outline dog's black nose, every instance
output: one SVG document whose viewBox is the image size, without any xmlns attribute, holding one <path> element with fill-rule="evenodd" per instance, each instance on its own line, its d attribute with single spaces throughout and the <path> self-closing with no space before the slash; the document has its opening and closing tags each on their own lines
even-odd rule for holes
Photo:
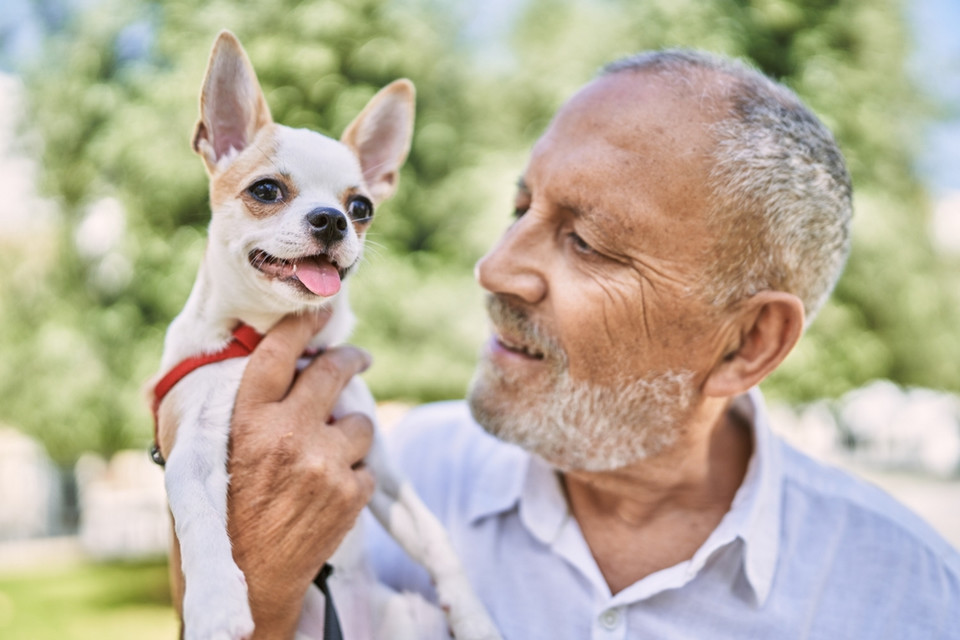
<svg viewBox="0 0 960 640">
<path fill-rule="evenodd" d="M 306 216 L 307 221 L 315 238 L 327 245 L 343 239 L 346 234 L 348 222 L 345 214 L 334 208 L 326 207 L 320 207 L 309 212 Z"/>
</svg>

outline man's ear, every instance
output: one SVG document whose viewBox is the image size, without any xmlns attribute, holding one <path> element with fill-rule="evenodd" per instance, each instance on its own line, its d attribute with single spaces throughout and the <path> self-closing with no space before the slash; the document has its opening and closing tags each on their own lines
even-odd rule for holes
<svg viewBox="0 0 960 640">
<path fill-rule="evenodd" d="M 208 170 L 212 173 L 222 159 L 230 155 L 231 151 L 241 151 L 251 143 L 260 129 L 272 122 L 272 118 L 251 63 L 236 37 L 228 31 L 222 31 L 215 42 L 212 50 L 200 96 L 200 119 L 195 128 L 192 147 L 203 158 Z"/>
<path fill-rule="evenodd" d="M 793 348 L 803 333 L 804 321 L 804 309 L 802 301 L 792 294 L 778 291 L 763 291 L 752 296 L 738 306 L 738 335 L 734 336 L 733 343 L 722 356 L 708 376 L 703 387 L 703 394 L 714 397 L 730 397 L 741 394 L 759 383 L 777 368 Z"/>
<path fill-rule="evenodd" d="M 409 80 L 401 79 L 393 82 L 379 91 L 346 129 L 340 140 L 353 151 L 359 159 L 367 188 L 375 202 L 381 202 L 395 193 L 399 170 L 405 161 L 410 148 L 413 128 L 415 97 L 415 88 Z"/>
</svg>

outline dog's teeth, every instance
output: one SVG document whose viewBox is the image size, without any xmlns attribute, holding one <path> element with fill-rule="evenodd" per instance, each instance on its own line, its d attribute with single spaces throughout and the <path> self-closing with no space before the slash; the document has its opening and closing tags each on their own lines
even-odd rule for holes
<svg viewBox="0 0 960 640">
<path fill-rule="evenodd" d="M 293 264 L 293 268 L 292 270 L 294 275 L 296 275 L 297 271 L 297 264 L 295 261 Z"/>
</svg>

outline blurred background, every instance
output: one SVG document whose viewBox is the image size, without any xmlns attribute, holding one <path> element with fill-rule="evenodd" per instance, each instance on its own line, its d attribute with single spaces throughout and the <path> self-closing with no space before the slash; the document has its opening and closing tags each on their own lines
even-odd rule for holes
<svg viewBox="0 0 960 640">
<path fill-rule="evenodd" d="M 960 543 L 960 233 L 960 7 L 956 0 L 418 0 L 219 1 L 167 0 L 4 0 L 0 32 L 0 638 L 173 638 L 164 555 L 167 533 L 160 473 L 145 457 L 153 425 L 140 389 L 158 365 L 165 326 L 185 302 L 201 256 L 209 212 L 204 171 L 188 145 L 208 51 L 218 30 L 228 27 L 239 36 L 255 65 L 276 121 L 337 136 L 378 88 L 401 75 L 418 85 L 416 134 L 397 196 L 381 208 L 369 236 L 367 258 L 351 292 L 360 322 L 353 341 L 373 352 L 377 364 L 366 376 L 389 420 L 409 404 L 463 396 L 486 325 L 471 265 L 510 222 L 513 186 L 533 142 L 559 104 L 606 62 L 638 50 L 671 46 L 697 47 L 744 58 L 794 89 L 834 131 L 847 158 L 855 186 L 854 250 L 834 297 L 784 367 L 764 385 L 782 433 L 813 454 L 848 467 L 905 500 L 956 545 Z"/>
</svg>

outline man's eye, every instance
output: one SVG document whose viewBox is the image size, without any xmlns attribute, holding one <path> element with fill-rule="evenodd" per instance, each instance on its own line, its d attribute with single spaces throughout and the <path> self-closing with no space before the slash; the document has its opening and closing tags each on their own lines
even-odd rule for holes
<svg viewBox="0 0 960 640">
<path fill-rule="evenodd" d="M 529 207 L 525 206 L 521 207 L 522 206 L 516 206 L 512 214 L 515 219 L 517 219 L 521 217 L 528 211 Z"/>
<path fill-rule="evenodd" d="M 348 215 L 355 221 L 366 220 L 373 217 L 374 209 L 372 202 L 367 198 L 363 196 L 355 196 L 348 202 L 347 209 Z"/>
<path fill-rule="evenodd" d="M 577 234 L 574 232 L 570 232 L 569 236 L 575 247 L 579 251 L 585 253 L 594 253 L 593 248 Z"/>
<path fill-rule="evenodd" d="M 256 199 L 265 203 L 274 203 L 282 201 L 283 197 L 283 192 L 281 187 L 276 181 L 269 179 L 265 179 L 257 182 L 248 188 L 248 192 Z"/>
</svg>

